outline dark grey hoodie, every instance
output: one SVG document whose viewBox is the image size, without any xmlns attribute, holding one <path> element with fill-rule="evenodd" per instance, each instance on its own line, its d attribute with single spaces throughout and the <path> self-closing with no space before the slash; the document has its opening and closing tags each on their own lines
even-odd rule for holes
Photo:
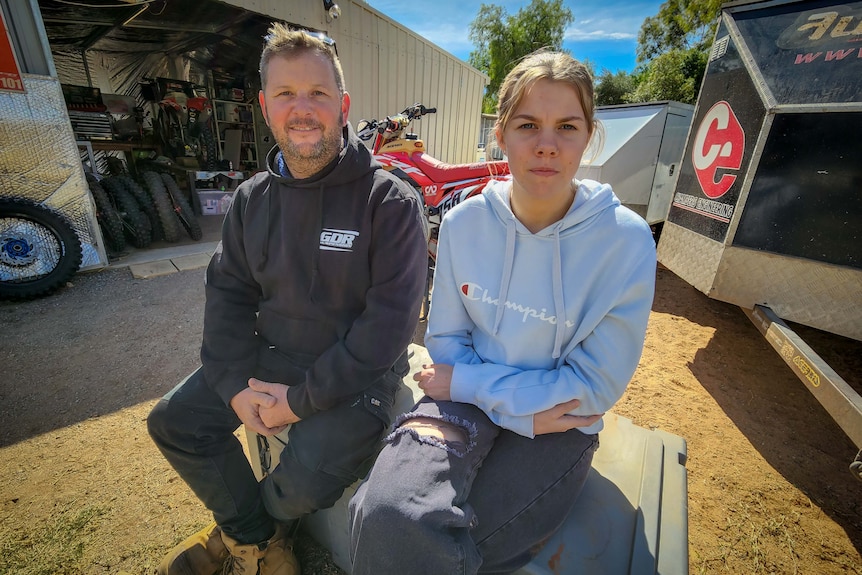
<svg viewBox="0 0 862 575">
<path fill-rule="evenodd" d="M 276 167 L 277 147 L 267 157 L 268 168 L 240 185 L 223 225 L 222 239 L 208 267 L 203 340 L 201 356 L 206 381 L 228 405 L 232 397 L 247 387 L 249 377 L 290 385 L 287 402 L 301 419 L 364 391 L 391 367 L 413 338 L 427 272 L 427 248 L 423 234 L 421 205 L 410 187 L 381 168 L 348 126 L 344 131 L 346 145 L 336 159 L 316 175 L 304 180 L 282 176 Z"/>
</svg>

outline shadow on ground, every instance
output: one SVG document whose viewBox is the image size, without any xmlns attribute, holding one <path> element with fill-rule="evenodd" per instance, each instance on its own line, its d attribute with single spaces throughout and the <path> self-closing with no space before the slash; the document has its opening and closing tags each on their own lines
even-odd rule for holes
<svg viewBox="0 0 862 575">
<path fill-rule="evenodd" d="M 843 527 L 857 550 L 862 551 L 862 500 L 859 496 L 861 485 L 847 470 L 858 449 L 767 342 L 739 307 L 709 299 L 666 269 L 660 269 L 654 311 L 684 317 L 689 321 L 715 329 L 714 336 L 704 348 L 699 350 L 689 367 L 697 380 L 711 395 L 739 430 L 767 462 Z M 792 328 L 840 375 L 858 392 L 862 392 L 862 343 L 793 323 Z M 701 302 L 699 307 L 681 303 L 680 290 L 692 290 Z M 730 363 L 743 367 L 748 376 L 739 380 L 728 377 L 726 371 Z"/>
<path fill-rule="evenodd" d="M 0 447 L 90 418 L 101 416 L 161 396 L 197 366 L 201 337 L 204 296 L 204 269 L 197 269 L 145 280 L 134 280 L 127 268 L 75 275 L 71 285 L 48 297 L 28 302 L 0 302 L 0 354 L 4 371 L 0 387 Z"/>
</svg>

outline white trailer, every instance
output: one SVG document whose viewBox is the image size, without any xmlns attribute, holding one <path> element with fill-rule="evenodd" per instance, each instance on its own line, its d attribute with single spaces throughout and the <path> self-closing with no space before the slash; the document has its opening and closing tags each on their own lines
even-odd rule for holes
<svg viewBox="0 0 862 575">
<path fill-rule="evenodd" d="M 643 217 L 652 226 L 662 224 L 669 208 L 694 110 L 694 106 L 672 101 L 657 102 L 597 107 L 596 116 L 602 125 L 604 133 L 603 144 L 592 159 L 588 150 L 577 174 L 578 179 L 590 179 L 611 184 L 622 203 Z"/>
</svg>

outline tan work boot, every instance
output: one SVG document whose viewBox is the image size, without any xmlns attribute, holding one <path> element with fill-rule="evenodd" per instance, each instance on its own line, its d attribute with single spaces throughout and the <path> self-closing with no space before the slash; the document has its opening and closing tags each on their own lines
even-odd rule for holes
<svg viewBox="0 0 862 575">
<path fill-rule="evenodd" d="M 221 529 L 213 521 L 203 529 L 188 538 L 173 548 L 163 560 L 156 571 L 157 575 L 213 575 L 220 570 L 229 556 L 229 552 L 223 543 Z"/>
<path fill-rule="evenodd" d="M 224 567 L 223 575 L 300 575 L 300 570 L 298 562 L 293 552 L 292 540 L 288 539 L 283 528 L 279 525 L 274 536 L 266 542 L 259 544 L 241 544 L 223 533 L 222 538 L 230 556 Z"/>
</svg>

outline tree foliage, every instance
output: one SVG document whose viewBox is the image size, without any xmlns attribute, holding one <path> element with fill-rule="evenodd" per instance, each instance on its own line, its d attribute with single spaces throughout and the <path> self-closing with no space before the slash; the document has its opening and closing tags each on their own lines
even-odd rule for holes
<svg viewBox="0 0 862 575">
<path fill-rule="evenodd" d="M 618 70 L 615 74 L 608 69 L 604 69 L 601 75 L 595 78 L 596 86 L 595 93 L 596 105 L 612 105 L 621 104 L 629 102 L 628 95 L 634 91 L 636 87 L 636 77 L 623 70 Z"/>
<path fill-rule="evenodd" d="M 689 49 L 708 50 L 717 27 L 722 0 L 668 0 L 661 5 L 658 15 L 646 18 L 639 33 L 637 54 L 639 62 L 647 62 L 671 50 L 685 50 Z"/>
<path fill-rule="evenodd" d="M 563 51 L 562 44 L 566 27 L 575 20 L 571 10 L 563 5 L 563 0 L 532 0 L 529 5 L 521 9 L 514 15 L 509 15 L 503 7 L 492 4 L 482 4 L 476 17 L 470 25 L 470 38 L 476 48 L 470 55 L 469 64 L 489 75 L 489 81 L 483 101 L 483 113 L 495 113 L 496 97 L 501 84 L 506 75 L 520 59 L 538 49 L 545 47 Z"/>
<path fill-rule="evenodd" d="M 677 49 L 666 52 L 652 60 L 642 80 L 634 91 L 626 95 L 629 102 L 642 102 L 664 100 L 673 100 L 691 104 L 696 102 L 701 81 L 706 65 L 707 53 L 695 48 L 685 50 Z"/>
<path fill-rule="evenodd" d="M 637 72 L 630 76 L 636 87 L 622 96 L 624 102 L 642 102 L 660 100 L 674 100 L 692 104 L 696 102 L 702 78 L 705 73 L 710 46 L 719 22 L 721 0 L 668 0 L 661 5 L 657 15 L 644 19 L 638 38 L 637 58 L 640 65 Z M 624 80 L 620 78 L 607 78 L 603 74 L 598 89 L 615 95 Z M 607 79 L 613 81 L 606 91 L 601 85 Z"/>
</svg>

